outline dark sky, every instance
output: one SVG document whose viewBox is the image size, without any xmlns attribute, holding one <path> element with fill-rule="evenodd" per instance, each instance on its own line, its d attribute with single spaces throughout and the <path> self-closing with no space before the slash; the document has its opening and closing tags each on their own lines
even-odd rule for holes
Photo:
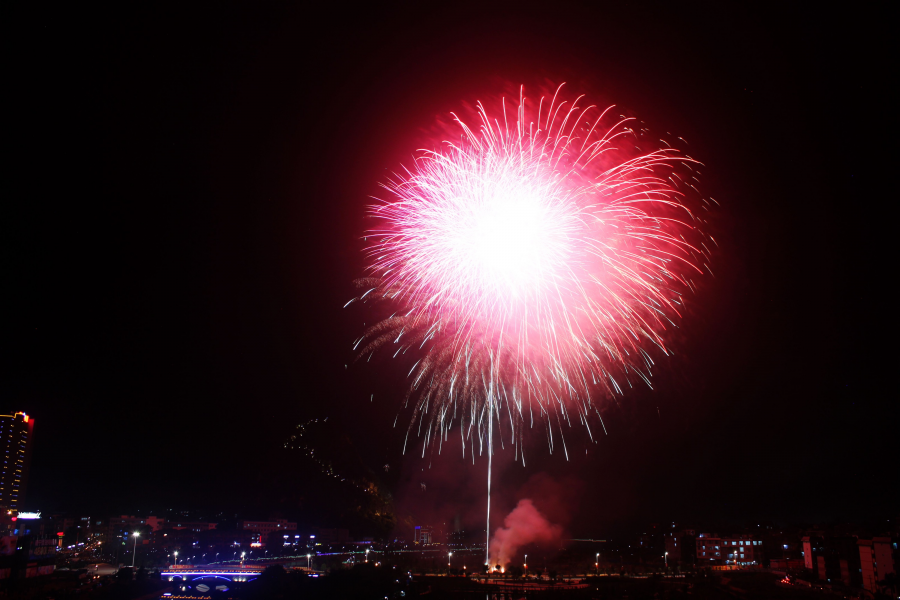
<svg viewBox="0 0 900 600">
<path fill-rule="evenodd" d="M 45 510 L 147 510 L 165 505 L 213 507 L 226 502 L 257 475 L 292 477 L 279 467 L 279 448 L 291 426 L 314 416 L 333 419 L 374 467 L 389 461 L 404 473 L 398 501 L 442 510 L 439 494 L 410 498 L 420 478 L 463 503 L 484 473 L 448 453 L 433 462 L 399 454 L 404 430 L 391 429 L 407 382 L 389 363 L 354 366 L 350 343 L 362 330 L 366 312 L 342 309 L 362 271 L 363 210 L 383 177 L 411 157 L 422 130 L 462 103 L 520 82 L 562 81 L 627 109 L 656 128 L 688 139 L 692 155 L 705 163 L 703 187 L 723 204 L 714 226 L 721 248 L 683 326 L 678 355 L 661 369 L 653 391 L 639 389 L 606 408 L 608 435 L 569 462 L 534 439 L 528 467 L 500 466 L 498 502 L 508 506 L 536 472 L 581 486 L 581 501 L 570 506 L 572 529 L 600 535 L 611 523 L 703 519 L 756 520 L 866 519 L 897 510 L 888 493 L 896 483 L 895 403 L 885 339 L 890 337 L 889 274 L 880 267 L 880 234 L 895 194 L 884 158 L 888 141 L 886 38 L 877 35 L 885 16 L 849 5 L 831 12 L 727 3 L 556 3 L 409 7 L 255 8 L 192 7 L 36 8 L 6 17 L 7 160 L 4 211 L 4 354 L 0 399 L 5 410 L 25 410 L 37 420 L 28 506 Z"/>
</svg>

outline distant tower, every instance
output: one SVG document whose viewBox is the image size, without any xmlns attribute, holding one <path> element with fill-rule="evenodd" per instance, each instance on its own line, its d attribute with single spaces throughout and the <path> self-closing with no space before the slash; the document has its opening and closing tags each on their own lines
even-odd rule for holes
<svg viewBox="0 0 900 600">
<path fill-rule="evenodd" d="M 414 533 L 414 541 L 419 544 L 428 545 L 434 543 L 433 536 L 433 528 L 431 527 L 416 526 Z"/>
<path fill-rule="evenodd" d="M 25 412 L 19 412 L 12 415 L 0 415 L 0 460 L 2 460 L 2 471 L 0 471 L 0 506 L 16 515 L 24 500 L 31 450 L 31 444 L 34 422 Z"/>
</svg>

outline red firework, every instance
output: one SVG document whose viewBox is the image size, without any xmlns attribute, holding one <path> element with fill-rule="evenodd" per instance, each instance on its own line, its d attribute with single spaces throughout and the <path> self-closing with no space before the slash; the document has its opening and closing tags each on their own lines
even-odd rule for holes
<svg viewBox="0 0 900 600">
<path fill-rule="evenodd" d="M 422 355 L 411 372 L 416 421 L 425 425 L 425 447 L 434 436 L 442 441 L 458 416 L 464 451 L 466 440 L 480 442 L 503 410 L 517 441 L 518 425 L 535 414 L 569 421 L 574 408 L 587 428 L 592 395 L 618 393 L 635 377 L 649 383 L 653 352 L 667 354 L 666 333 L 681 315 L 682 295 L 703 264 L 707 249 L 690 204 L 699 198 L 695 184 L 698 163 L 670 146 L 642 152 L 646 136 L 626 117 L 612 118 L 612 111 L 560 100 L 559 91 L 549 100 L 541 97 L 531 115 L 521 94 L 514 119 L 510 119 L 504 102 L 501 114 L 493 118 L 479 102 L 477 130 L 453 114 L 461 139 L 417 156 L 413 167 L 384 186 L 392 196 L 370 209 L 381 225 L 367 234 L 376 241 L 369 249 L 371 276 L 361 283 L 368 288 L 360 299 L 391 301 L 398 312 L 373 327 L 356 343 L 364 355 L 390 345 L 395 356 L 415 347 Z M 553 428 L 547 427 L 548 441 L 553 448 Z"/>
<path fill-rule="evenodd" d="M 476 108 L 480 125 L 475 131 L 454 114 L 461 138 L 435 151 L 422 151 L 411 168 L 384 186 L 392 196 L 370 209 L 381 225 L 367 234 L 376 240 L 369 250 L 371 276 L 360 283 L 367 288 L 359 299 L 392 302 L 397 312 L 369 329 L 355 344 L 363 356 L 383 347 L 395 347 L 394 356 L 412 349 L 421 355 L 411 370 L 412 384 L 407 398 L 416 405 L 408 433 L 418 421 L 424 450 L 435 437 L 441 446 L 458 418 L 464 457 L 468 440 L 488 455 L 488 494 L 486 559 L 490 559 L 490 488 L 494 430 L 506 421 L 518 456 L 524 423 L 543 416 L 551 452 L 554 446 L 553 417 L 566 453 L 563 423 L 570 425 L 573 411 L 590 432 L 589 413 L 596 410 L 592 395 L 622 393 L 622 383 L 638 377 L 649 384 L 653 353 L 667 354 L 666 333 L 681 316 L 682 296 L 707 256 L 699 221 L 689 205 L 698 199 L 696 162 L 667 144 L 646 151 L 645 130 L 635 130 L 632 119 L 611 117 L 611 111 L 560 100 L 558 90 L 548 102 L 542 97 L 531 115 L 521 92 L 515 118 L 509 120 L 504 102 L 501 116 L 491 117 L 480 102 Z"/>
</svg>

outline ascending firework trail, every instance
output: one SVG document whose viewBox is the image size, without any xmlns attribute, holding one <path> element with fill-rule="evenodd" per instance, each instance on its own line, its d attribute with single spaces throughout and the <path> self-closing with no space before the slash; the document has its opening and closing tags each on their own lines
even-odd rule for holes
<svg viewBox="0 0 900 600">
<path fill-rule="evenodd" d="M 488 542 L 490 537 L 490 478 L 494 439 L 508 438 L 525 464 L 521 446 L 524 424 L 533 428 L 535 412 L 543 425 L 551 452 L 559 443 L 568 457 L 563 425 L 571 426 L 573 414 L 590 430 L 589 413 L 598 413 L 594 399 L 616 394 L 639 378 L 648 384 L 654 355 L 667 355 L 666 334 L 680 316 L 683 295 L 708 259 L 708 237 L 702 233 L 701 198 L 696 188 L 698 163 L 659 139 L 651 146 L 648 132 L 631 119 L 613 116 L 612 110 L 561 100 L 559 88 L 553 96 L 527 105 L 522 92 L 514 117 L 503 102 L 494 116 L 478 103 L 476 129 L 454 114 L 460 137 L 416 156 L 413 166 L 384 184 L 389 196 L 369 209 L 379 224 L 366 235 L 375 242 L 368 248 L 368 277 L 360 281 L 360 300 L 389 302 L 394 314 L 368 329 L 354 345 L 362 357 L 389 347 L 395 357 L 410 350 L 418 359 L 410 372 L 412 382 L 405 402 L 415 406 L 407 437 L 417 422 L 424 449 L 437 439 L 438 451 L 458 419 L 463 457 L 468 443 L 488 456 Z"/>
</svg>

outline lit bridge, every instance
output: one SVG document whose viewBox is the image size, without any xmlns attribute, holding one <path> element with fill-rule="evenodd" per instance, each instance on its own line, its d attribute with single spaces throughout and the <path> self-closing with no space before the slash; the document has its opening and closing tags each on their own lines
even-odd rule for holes
<svg viewBox="0 0 900 600">
<path fill-rule="evenodd" d="M 181 577 L 183 581 L 198 583 L 202 580 L 209 583 L 224 582 L 240 582 L 254 580 L 264 571 L 265 566 L 249 566 L 229 568 L 184 568 L 168 569 L 161 572 L 162 580 L 173 581 L 175 577 Z"/>
</svg>

